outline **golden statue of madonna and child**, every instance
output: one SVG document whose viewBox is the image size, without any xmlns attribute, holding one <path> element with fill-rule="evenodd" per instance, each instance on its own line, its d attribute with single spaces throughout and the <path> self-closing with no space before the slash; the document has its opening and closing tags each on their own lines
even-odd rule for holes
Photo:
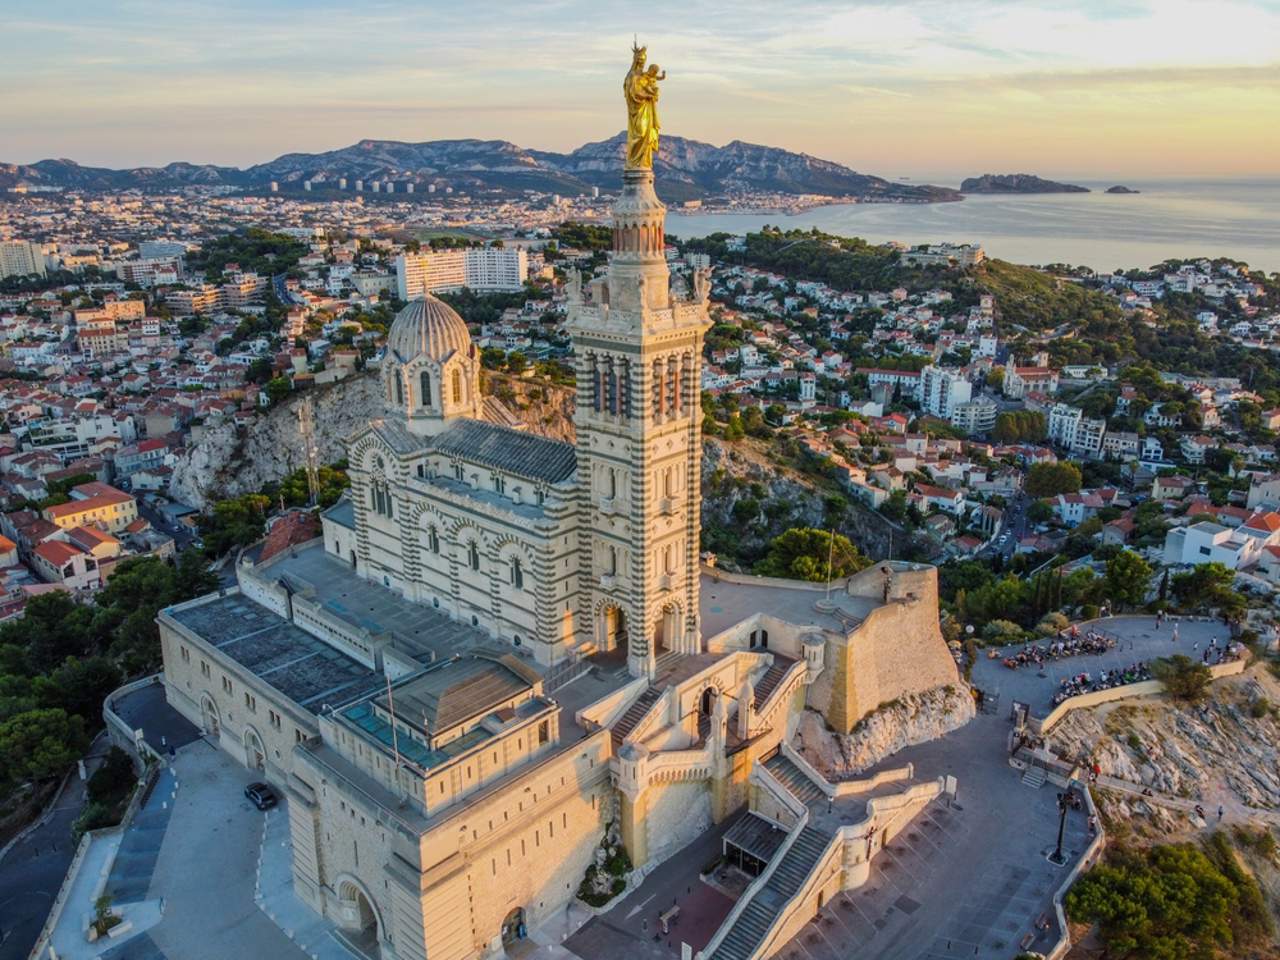
<svg viewBox="0 0 1280 960">
<path fill-rule="evenodd" d="M 626 153 L 626 167 L 633 169 L 650 169 L 659 144 L 659 124 L 657 114 L 657 104 L 659 96 L 659 81 L 666 80 L 666 73 L 655 64 L 646 67 L 647 49 L 633 44 L 633 58 L 631 67 L 624 80 L 624 93 L 628 114 Z"/>
</svg>

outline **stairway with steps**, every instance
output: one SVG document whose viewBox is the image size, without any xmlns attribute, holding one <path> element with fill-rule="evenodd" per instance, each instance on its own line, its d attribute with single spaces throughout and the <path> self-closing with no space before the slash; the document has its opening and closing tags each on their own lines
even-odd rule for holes
<svg viewBox="0 0 1280 960">
<path fill-rule="evenodd" d="M 1043 768 L 1035 766 L 1029 766 L 1024 773 L 1022 779 L 1022 783 L 1037 789 L 1043 786 L 1047 779 L 1046 773 Z"/>
<path fill-rule="evenodd" d="M 806 806 L 827 799 L 826 794 L 787 757 L 780 752 L 764 764 L 766 770 Z"/>
<path fill-rule="evenodd" d="M 657 654 L 655 660 L 655 676 L 659 676 L 665 672 L 675 664 L 683 655 L 679 652 L 671 650 L 664 650 Z"/>
<path fill-rule="evenodd" d="M 641 695 L 610 728 L 615 749 L 621 745 L 634 728 L 638 725 L 661 695 L 663 691 L 659 687 L 650 686 Z"/>
<path fill-rule="evenodd" d="M 710 960 L 750 960 L 787 904 L 802 887 L 831 841 L 833 834 L 806 825 L 763 886 L 756 892 L 711 956 Z"/>
<path fill-rule="evenodd" d="M 756 710 L 766 701 L 773 692 L 794 663 L 795 659 L 778 654 L 774 654 L 774 661 L 759 681 L 755 684 L 753 704 Z"/>
</svg>

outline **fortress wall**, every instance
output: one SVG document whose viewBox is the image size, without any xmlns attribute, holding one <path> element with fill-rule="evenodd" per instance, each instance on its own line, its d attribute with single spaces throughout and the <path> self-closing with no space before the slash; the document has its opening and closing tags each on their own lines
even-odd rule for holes
<svg viewBox="0 0 1280 960">
<path fill-rule="evenodd" d="M 913 693 L 960 682 L 959 672 L 938 627 L 937 568 L 901 569 L 912 565 L 893 564 L 891 568 L 889 603 L 877 607 L 847 638 L 829 640 L 825 654 L 826 668 L 809 690 L 809 705 L 820 711 L 835 730 L 848 733 L 861 718 L 882 704 Z M 850 579 L 847 590 L 854 595 L 883 599 L 885 580 L 882 563 Z"/>
</svg>

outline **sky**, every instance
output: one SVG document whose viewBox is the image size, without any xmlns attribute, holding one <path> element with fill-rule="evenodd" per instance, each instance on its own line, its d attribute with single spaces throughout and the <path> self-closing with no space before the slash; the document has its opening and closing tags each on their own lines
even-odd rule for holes
<svg viewBox="0 0 1280 960">
<path fill-rule="evenodd" d="M 477 136 L 558 152 L 615 134 L 624 123 L 621 87 L 635 34 L 668 74 L 660 102 L 663 131 L 717 144 L 738 139 L 806 152 L 873 174 L 948 182 L 985 172 L 1099 179 L 1131 177 L 1275 177 L 1280 171 L 1280 0 L 1123 0 L 1035 2 L 901 0 L 882 2 L 559 0 L 513 3 L 292 0 L 5 2 L 0 53 L 6 95 L 0 98 L 0 161 L 24 163 L 55 156 L 103 166 L 153 165 L 178 160 L 247 166 L 289 152 L 335 149 L 368 137 L 410 141 Z"/>
</svg>

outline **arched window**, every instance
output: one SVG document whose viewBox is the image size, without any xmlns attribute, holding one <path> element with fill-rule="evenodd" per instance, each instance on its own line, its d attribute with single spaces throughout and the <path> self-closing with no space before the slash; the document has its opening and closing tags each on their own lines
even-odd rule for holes
<svg viewBox="0 0 1280 960">
<path fill-rule="evenodd" d="M 431 525 L 428 529 L 428 548 L 432 554 L 439 554 L 440 550 L 440 543 L 437 529 L 435 525 Z"/>
<path fill-rule="evenodd" d="M 461 403 L 463 399 L 461 370 L 456 369 L 452 371 L 451 379 L 452 387 L 452 398 L 454 403 Z"/>
<path fill-rule="evenodd" d="M 404 386 L 402 377 L 398 371 L 393 371 L 393 376 L 395 380 L 395 397 L 397 405 L 404 405 Z"/>
<path fill-rule="evenodd" d="M 420 404 L 423 406 L 432 406 L 431 387 L 431 377 L 429 371 L 424 370 L 420 374 Z"/>
<path fill-rule="evenodd" d="M 518 557 L 513 557 L 510 562 L 510 572 L 511 584 L 517 589 L 523 589 L 523 573 L 521 561 Z"/>
<path fill-rule="evenodd" d="M 480 568 L 480 554 L 476 543 L 474 540 L 469 543 L 468 550 L 468 558 L 471 569 L 478 571 Z"/>
</svg>

